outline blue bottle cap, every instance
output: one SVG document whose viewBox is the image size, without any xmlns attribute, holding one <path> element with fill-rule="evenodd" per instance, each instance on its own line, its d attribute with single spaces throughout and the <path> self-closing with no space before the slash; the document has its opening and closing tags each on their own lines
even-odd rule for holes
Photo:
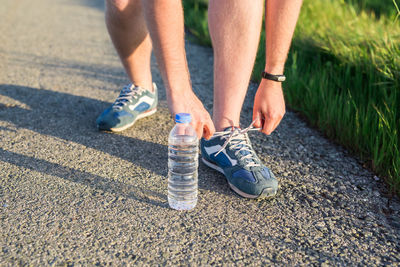
<svg viewBox="0 0 400 267">
<path fill-rule="evenodd" d="M 188 113 L 179 113 L 175 115 L 175 122 L 178 123 L 190 123 L 191 121 L 191 115 Z"/>
</svg>

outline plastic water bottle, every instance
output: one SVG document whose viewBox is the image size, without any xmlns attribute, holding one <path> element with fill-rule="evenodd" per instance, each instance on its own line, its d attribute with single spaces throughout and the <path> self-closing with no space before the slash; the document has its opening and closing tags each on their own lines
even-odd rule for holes
<svg viewBox="0 0 400 267">
<path fill-rule="evenodd" d="M 198 140 L 197 135 L 193 127 L 189 124 L 191 121 L 191 115 L 187 113 L 178 113 L 175 117 L 175 121 L 176 123 L 169 136 L 168 163 L 168 201 L 171 208 L 179 210 L 188 210 L 194 208 L 197 203 L 198 181 Z"/>
</svg>

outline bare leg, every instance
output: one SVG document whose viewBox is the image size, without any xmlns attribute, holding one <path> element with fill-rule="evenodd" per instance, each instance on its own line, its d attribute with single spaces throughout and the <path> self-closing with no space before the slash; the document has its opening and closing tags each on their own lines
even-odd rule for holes
<svg viewBox="0 0 400 267">
<path fill-rule="evenodd" d="M 211 0 L 209 4 L 209 25 L 214 51 L 214 96 L 213 119 L 216 130 L 219 131 L 229 126 L 239 126 L 241 109 L 245 96 L 253 67 L 258 45 L 261 28 L 263 9 L 263 0 L 254 0 L 250 1 L 236 0 L 227 1 L 215 0 Z"/>
<path fill-rule="evenodd" d="M 154 45 L 154 50 L 160 69 L 166 89 L 167 93 L 168 106 L 172 115 L 182 112 L 190 113 L 192 117 L 191 125 L 195 128 L 199 138 L 203 136 L 207 139 L 213 135 L 214 127 L 211 118 L 198 98 L 193 92 L 191 86 L 189 73 L 186 59 L 184 39 L 184 25 L 182 5 L 181 0 L 142 0 L 146 20 Z"/>
<path fill-rule="evenodd" d="M 152 90 L 152 79 L 150 65 L 150 61 L 152 46 L 150 38 L 147 29 L 146 24 L 142 10 L 142 5 L 141 0 L 106 0 L 106 24 L 111 38 L 127 74 L 132 82 L 133 83 L 144 88 Z"/>
<path fill-rule="evenodd" d="M 266 0 L 266 20 L 265 18 L 266 25 L 266 71 L 273 74 L 279 74 L 283 73 L 285 63 L 299 14 L 302 2 L 302 0 Z"/>
</svg>

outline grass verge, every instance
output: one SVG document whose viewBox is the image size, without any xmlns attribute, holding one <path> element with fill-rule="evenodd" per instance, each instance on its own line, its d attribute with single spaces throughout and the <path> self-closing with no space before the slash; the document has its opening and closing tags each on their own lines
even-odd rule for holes
<svg viewBox="0 0 400 267">
<path fill-rule="evenodd" d="M 311 124 L 316 126 L 328 136 L 359 155 L 378 175 L 386 179 L 391 191 L 400 195 L 400 154 L 399 150 L 400 140 L 399 134 L 400 128 L 400 23 L 398 17 L 399 12 L 395 1 L 382 3 L 377 0 L 348 0 L 344 1 L 326 0 L 305 0 L 302 9 L 285 70 L 288 79 L 285 83 L 285 97 L 289 106 L 305 115 Z M 207 0 L 184 1 L 185 23 L 201 44 L 207 45 L 211 44 L 207 26 Z M 252 78 L 258 82 L 265 61 L 265 46 L 260 44 Z M 261 44 L 265 43 L 265 36 L 262 32 Z"/>
</svg>

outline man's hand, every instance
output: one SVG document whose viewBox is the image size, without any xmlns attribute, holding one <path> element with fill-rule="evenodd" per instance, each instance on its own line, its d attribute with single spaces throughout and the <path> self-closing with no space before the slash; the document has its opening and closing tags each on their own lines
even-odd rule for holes
<svg viewBox="0 0 400 267">
<path fill-rule="evenodd" d="M 211 138 L 215 131 L 215 128 L 210 116 L 197 96 L 190 90 L 185 90 L 187 91 L 176 93 L 178 92 L 171 92 L 167 97 L 168 101 L 168 105 L 170 112 L 174 116 L 178 113 L 190 113 L 192 117 L 191 125 L 195 129 L 199 139 L 203 137 L 207 139 Z"/>
<path fill-rule="evenodd" d="M 261 128 L 261 132 L 262 132 L 268 135 L 272 133 L 279 124 L 285 113 L 285 103 L 281 83 L 279 82 L 271 81 L 266 79 L 262 79 L 257 91 L 254 101 L 253 114 L 253 122 L 255 119 L 254 127 Z"/>
</svg>

